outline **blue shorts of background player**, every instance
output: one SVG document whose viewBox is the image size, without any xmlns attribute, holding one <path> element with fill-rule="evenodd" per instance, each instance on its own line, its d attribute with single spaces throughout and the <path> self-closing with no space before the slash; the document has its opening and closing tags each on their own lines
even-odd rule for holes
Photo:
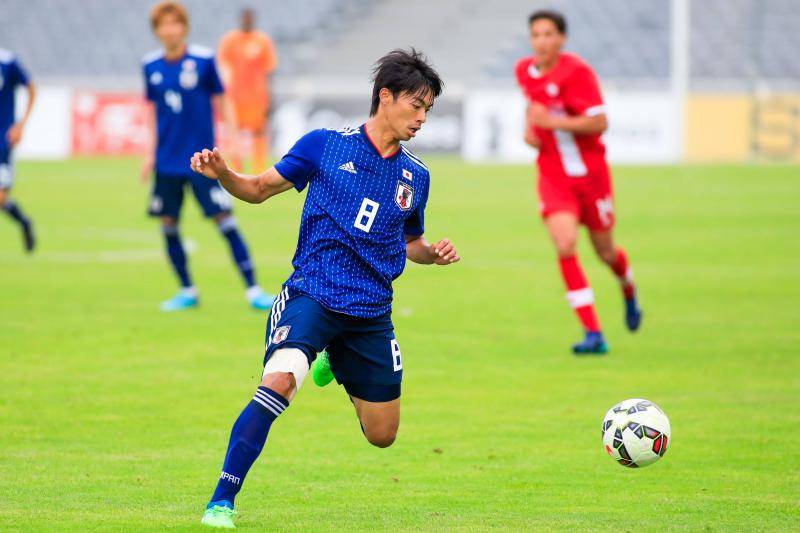
<svg viewBox="0 0 800 533">
<path fill-rule="evenodd" d="M 309 296 L 285 286 L 276 300 L 267 323 L 266 347 L 264 361 L 265 365 L 277 349 L 298 348 L 307 356 L 309 367 L 320 351 L 327 350 L 331 369 L 337 382 L 342 385 L 350 396 L 371 402 L 388 402 L 400 397 L 402 376 L 402 361 L 399 346 L 396 340 L 390 313 L 373 318 L 364 318 L 331 311 Z"/>
<path fill-rule="evenodd" d="M 158 174 L 154 181 L 148 212 L 152 216 L 166 216 L 177 219 L 179 218 L 183 202 L 185 187 L 190 186 L 197 201 L 206 217 L 212 218 L 222 213 L 230 213 L 232 208 L 231 196 L 221 187 L 217 181 L 195 174 L 191 176 L 170 176 Z"/>
</svg>

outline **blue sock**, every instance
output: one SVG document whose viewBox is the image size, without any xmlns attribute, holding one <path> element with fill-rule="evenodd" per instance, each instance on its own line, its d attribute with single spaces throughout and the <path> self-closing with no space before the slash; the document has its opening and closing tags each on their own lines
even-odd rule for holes
<svg viewBox="0 0 800 533">
<path fill-rule="evenodd" d="M 2 209 L 12 218 L 21 225 L 25 226 L 29 224 L 29 220 L 21 210 L 18 205 L 14 200 L 7 199 L 5 203 L 2 205 Z"/>
<path fill-rule="evenodd" d="M 241 234 L 238 229 L 236 221 L 232 215 L 220 221 L 218 225 L 219 229 L 228 241 L 233 258 L 248 288 L 255 285 L 255 277 L 247 246 Z"/>
<path fill-rule="evenodd" d="M 239 491 L 247 473 L 259 455 L 265 443 L 271 425 L 280 414 L 287 408 L 289 403 L 285 398 L 266 387 L 259 386 L 253 398 L 240 414 L 232 429 L 225 459 L 219 481 L 210 502 L 226 501 L 232 504 Z"/>
<path fill-rule="evenodd" d="M 162 226 L 162 230 L 165 238 L 167 253 L 171 263 L 180 280 L 182 288 L 192 287 L 191 279 L 188 270 L 186 254 L 183 247 L 177 226 Z"/>
</svg>

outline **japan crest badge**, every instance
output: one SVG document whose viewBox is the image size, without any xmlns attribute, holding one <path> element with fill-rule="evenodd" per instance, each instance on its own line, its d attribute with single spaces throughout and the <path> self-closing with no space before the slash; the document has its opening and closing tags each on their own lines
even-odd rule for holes
<svg viewBox="0 0 800 533">
<path fill-rule="evenodd" d="M 399 208 L 405 211 L 411 209 L 413 201 L 413 188 L 409 185 L 398 180 L 396 195 L 395 193 L 395 201 Z"/>
<path fill-rule="evenodd" d="M 272 337 L 272 344 L 279 344 L 285 340 L 288 336 L 291 326 L 282 326 L 274 330 Z"/>
</svg>

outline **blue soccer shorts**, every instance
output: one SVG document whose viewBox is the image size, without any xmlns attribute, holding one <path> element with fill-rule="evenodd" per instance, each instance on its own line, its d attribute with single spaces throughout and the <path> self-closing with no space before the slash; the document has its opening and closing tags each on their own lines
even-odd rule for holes
<svg viewBox="0 0 800 533">
<path fill-rule="evenodd" d="M 312 298 L 291 288 L 284 287 L 273 305 L 267 324 L 264 365 L 276 350 L 283 348 L 296 348 L 305 352 L 310 365 L 320 351 L 327 350 L 334 378 L 351 396 L 370 402 L 386 402 L 400 397 L 402 376 L 402 360 L 399 346 L 395 338 L 390 312 L 375 318 L 365 318 L 342 314 L 329 310 Z"/>
<path fill-rule="evenodd" d="M 198 174 L 191 176 L 169 176 L 156 174 L 150 199 L 148 214 L 152 216 L 168 216 L 174 218 L 179 218 L 183 201 L 184 189 L 188 183 L 191 187 L 194 195 L 206 217 L 213 217 L 221 213 L 230 213 L 232 209 L 232 203 L 230 195 L 220 185 L 217 181 Z"/>
</svg>

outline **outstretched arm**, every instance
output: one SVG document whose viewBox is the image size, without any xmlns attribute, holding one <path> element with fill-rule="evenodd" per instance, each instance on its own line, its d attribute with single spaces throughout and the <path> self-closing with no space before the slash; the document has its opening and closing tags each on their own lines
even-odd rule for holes
<svg viewBox="0 0 800 533">
<path fill-rule="evenodd" d="M 406 235 L 406 251 L 407 259 L 419 264 L 429 264 L 448 265 L 459 261 L 460 259 L 455 248 L 449 239 L 445 238 L 434 244 L 429 244 L 423 235 L 415 236 Z"/>
<path fill-rule="evenodd" d="M 219 149 L 216 147 L 212 150 L 205 149 L 201 152 L 196 152 L 191 159 L 190 165 L 192 170 L 209 178 L 219 180 L 220 184 L 231 194 L 235 197 L 250 203 L 261 203 L 269 198 L 292 188 L 293 184 L 281 176 L 273 166 L 259 175 L 248 175 L 237 173 L 228 167 Z"/>
</svg>

